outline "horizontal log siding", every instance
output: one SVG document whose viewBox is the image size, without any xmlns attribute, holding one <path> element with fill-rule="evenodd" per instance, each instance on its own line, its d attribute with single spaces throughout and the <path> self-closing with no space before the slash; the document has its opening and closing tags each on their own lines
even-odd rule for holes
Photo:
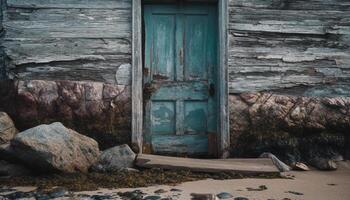
<svg viewBox="0 0 350 200">
<path fill-rule="evenodd" d="M 229 0 L 229 65 L 230 81 L 229 85 L 231 93 L 289 88 L 302 85 L 317 85 L 328 83 L 350 81 L 350 1 L 344 0 Z M 6 35 L 3 44 L 7 58 L 7 67 L 12 78 L 16 77 L 20 79 L 75 80 L 100 81 L 110 83 L 116 83 L 116 73 L 120 64 L 131 63 L 131 0 L 7 0 L 7 5 L 4 14 L 4 24 Z M 0 52 L 0 63 L 2 57 Z"/>
<path fill-rule="evenodd" d="M 6 78 L 4 58 L 3 43 L 3 39 L 4 31 L 2 22 L 3 16 L 3 0 L 0 0 L 0 80 L 2 80 Z"/>
<path fill-rule="evenodd" d="M 10 76 L 25 79 L 66 80 L 75 80 L 98 81 L 110 83 L 116 83 L 116 72 L 121 64 L 127 63 L 131 63 L 131 0 L 40 0 L 7 0 L 7 5 L 4 16 L 4 26 L 6 30 L 6 34 L 4 43 L 5 51 L 9 61 L 8 66 L 10 69 Z"/>
<path fill-rule="evenodd" d="M 230 8 L 229 37 L 230 41 L 229 56 L 230 92 L 236 93 L 252 91 L 281 89 L 303 85 L 313 85 L 338 82 L 350 80 L 350 1 L 344 0 L 230 0 Z"/>
</svg>

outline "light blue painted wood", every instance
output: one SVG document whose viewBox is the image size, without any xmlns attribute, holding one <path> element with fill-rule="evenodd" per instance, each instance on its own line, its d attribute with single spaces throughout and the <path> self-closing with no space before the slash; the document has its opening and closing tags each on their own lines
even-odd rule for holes
<svg viewBox="0 0 350 200">
<path fill-rule="evenodd" d="M 145 32 L 145 57 L 144 84 L 148 86 L 147 91 L 151 92 L 145 102 L 145 142 L 151 144 L 153 153 L 167 153 L 208 154 L 208 144 L 208 134 L 217 134 L 218 123 L 216 114 L 217 104 L 216 84 L 217 52 L 217 19 L 216 8 L 213 4 L 177 3 L 179 4 L 155 5 L 145 5 L 144 10 Z"/>
<path fill-rule="evenodd" d="M 169 135 L 153 136 L 152 139 L 152 150 L 157 153 L 164 154 L 182 154 L 197 155 L 206 154 L 208 151 L 208 140 L 207 135 L 202 135 L 198 134 L 200 135 Z"/>
</svg>

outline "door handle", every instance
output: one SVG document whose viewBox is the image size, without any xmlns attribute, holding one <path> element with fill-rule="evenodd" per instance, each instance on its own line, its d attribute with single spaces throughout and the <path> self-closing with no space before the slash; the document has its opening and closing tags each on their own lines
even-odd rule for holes
<svg viewBox="0 0 350 200">
<path fill-rule="evenodd" d="M 212 82 L 209 86 L 208 93 L 209 91 L 209 96 L 214 96 L 215 94 L 215 86 Z"/>
</svg>

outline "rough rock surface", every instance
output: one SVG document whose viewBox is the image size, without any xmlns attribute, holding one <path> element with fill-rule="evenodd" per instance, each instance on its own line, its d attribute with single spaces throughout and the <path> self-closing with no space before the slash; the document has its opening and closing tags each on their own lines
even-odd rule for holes
<svg viewBox="0 0 350 200">
<path fill-rule="evenodd" d="M 43 171 L 57 171 L 69 173 L 78 172 L 87 172 L 89 167 L 97 160 L 100 152 L 96 141 L 63 126 L 61 123 L 57 122 L 49 125 L 41 125 L 17 134 L 11 142 L 11 147 L 12 147 L 16 157 L 28 166 L 35 169 L 39 169 Z"/>
<path fill-rule="evenodd" d="M 316 168 L 320 170 L 335 170 L 337 169 L 337 165 L 333 160 L 321 158 L 315 158 L 309 161 L 310 165 L 311 165 Z"/>
<path fill-rule="evenodd" d="M 57 81 L 29 80 L 31 81 L 0 81 L 0 111 L 5 111 L 13 117 L 18 129 L 23 130 L 42 124 L 46 124 L 58 121 L 62 122 L 68 127 L 95 139 L 99 142 L 101 149 L 109 148 L 119 144 L 128 143 L 130 139 L 131 113 L 130 87 L 125 85 L 114 85 L 95 82 Z"/>
<path fill-rule="evenodd" d="M 264 152 L 271 152 L 277 156 L 288 164 L 299 161 L 307 161 L 315 157 L 321 157 L 330 158 L 336 155 L 343 155 L 349 153 L 350 143 L 350 104 L 350 97 L 336 97 L 332 98 L 320 97 L 304 97 L 267 93 L 245 93 L 237 95 L 230 95 L 229 103 L 230 111 L 231 155 L 236 156 L 248 156 L 255 157 Z"/>
<path fill-rule="evenodd" d="M 11 140 L 12 140 L 15 135 L 17 132 L 17 130 L 11 118 L 4 112 L 0 112 L 0 145 L 3 144 L 7 143 Z"/>
<path fill-rule="evenodd" d="M 123 169 L 132 168 L 134 164 L 134 161 L 136 157 L 136 154 L 132 151 L 128 145 L 124 144 L 124 145 L 117 146 L 106 150 L 102 152 L 98 159 L 98 161 L 94 164 L 92 168 L 94 171 L 105 172 L 110 172 L 117 171 Z"/>
</svg>

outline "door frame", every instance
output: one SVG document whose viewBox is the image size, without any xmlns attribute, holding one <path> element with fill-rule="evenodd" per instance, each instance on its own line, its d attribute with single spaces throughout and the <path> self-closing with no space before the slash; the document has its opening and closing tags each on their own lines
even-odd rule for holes
<svg viewBox="0 0 350 200">
<path fill-rule="evenodd" d="M 227 158 L 229 155 L 230 140 L 229 123 L 229 115 L 228 98 L 229 94 L 228 85 L 228 0 L 217 0 L 218 4 L 218 73 L 217 77 L 218 87 L 218 104 L 217 108 L 218 116 L 217 130 L 219 135 L 218 140 L 218 156 L 221 158 Z M 131 136 L 132 148 L 139 153 L 143 153 L 143 136 L 144 132 L 143 127 L 143 74 L 143 44 L 142 37 L 143 39 L 142 20 L 143 15 L 142 4 L 142 0 L 133 0 L 132 3 L 132 131 L 132 138 Z"/>
</svg>

